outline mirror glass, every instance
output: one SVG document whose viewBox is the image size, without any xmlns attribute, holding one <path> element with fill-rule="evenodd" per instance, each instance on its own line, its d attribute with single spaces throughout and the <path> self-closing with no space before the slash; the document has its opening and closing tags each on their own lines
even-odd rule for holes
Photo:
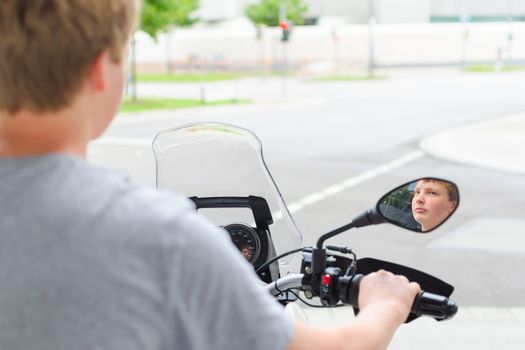
<svg viewBox="0 0 525 350">
<path fill-rule="evenodd" d="M 459 191 L 457 186 L 453 182 L 442 179 L 429 177 L 417 179 L 401 186 L 389 192 L 380 199 L 377 205 L 377 212 L 387 221 L 401 227 L 417 232 L 425 233 L 433 230 L 439 226 L 449 218 L 457 208 L 459 204 Z"/>
</svg>

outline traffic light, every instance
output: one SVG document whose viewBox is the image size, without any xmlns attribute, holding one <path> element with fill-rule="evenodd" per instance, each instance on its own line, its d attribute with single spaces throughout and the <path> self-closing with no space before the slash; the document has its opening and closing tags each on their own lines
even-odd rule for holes
<svg viewBox="0 0 525 350">
<path fill-rule="evenodd" d="M 286 42 L 289 41 L 290 35 L 290 26 L 288 22 L 286 21 L 281 21 L 279 24 L 280 29 L 281 27 L 282 33 L 281 40 L 282 42 Z"/>
</svg>

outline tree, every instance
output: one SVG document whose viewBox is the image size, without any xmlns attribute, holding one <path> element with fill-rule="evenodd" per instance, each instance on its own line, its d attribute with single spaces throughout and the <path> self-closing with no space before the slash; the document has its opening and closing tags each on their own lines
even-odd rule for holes
<svg viewBox="0 0 525 350">
<path fill-rule="evenodd" d="M 192 12 L 198 8 L 198 0 L 145 0 L 143 5 L 140 25 L 140 29 L 149 35 L 155 40 L 159 32 L 166 31 L 170 26 L 174 25 L 182 27 L 189 26 L 198 21 L 190 16 Z M 136 82 L 136 66 L 135 41 L 133 38 L 132 43 L 132 48 L 131 67 L 132 65 L 131 80 L 132 100 L 137 101 Z"/>
<path fill-rule="evenodd" d="M 263 24 L 269 26 L 278 26 L 280 21 L 280 6 L 284 5 L 286 9 L 286 18 L 296 24 L 302 24 L 304 21 L 303 16 L 308 9 L 307 5 L 303 3 L 303 0 L 261 0 L 260 4 L 253 4 L 248 6 L 245 11 L 246 16 L 256 25 Z"/>
<path fill-rule="evenodd" d="M 196 22 L 196 19 L 191 18 L 190 15 L 198 6 L 198 0 L 146 0 L 143 7 L 141 21 L 141 30 L 149 34 L 152 38 L 156 38 L 159 32 L 167 30 L 169 26 L 174 25 L 182 27 L 189 26 Z"/>
</svg>

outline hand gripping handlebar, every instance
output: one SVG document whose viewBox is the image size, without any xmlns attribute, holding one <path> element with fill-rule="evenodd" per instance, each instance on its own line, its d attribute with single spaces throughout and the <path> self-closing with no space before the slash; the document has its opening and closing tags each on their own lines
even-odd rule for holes
<svg viewBox="0 0 525 350">
<path fill-rule="evenodd" d="M 412 306 L 411 313 L 417 316 L 430 316 L 437 320 L 444 320 L 452 318 L 458 312 L 458 306 L 454 301 L 446 297 L 432 293 L 421 291 L 416 297 Z M 364 276 L 361 274 L 357 274 L 351 277 L 347 277 L 343 276 L 338 279 L 339 295 L 340 298 L 343 303 L 352 305 L 354 308 L 358 308 L 358 304 L 359 286 L 361 281 Z"/>
</svg>

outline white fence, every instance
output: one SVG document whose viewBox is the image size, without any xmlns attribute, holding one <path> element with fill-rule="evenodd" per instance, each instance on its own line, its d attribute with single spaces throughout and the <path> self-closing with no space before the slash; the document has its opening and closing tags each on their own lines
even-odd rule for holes
<svg viewBox="0 0 525 350">
<path fill-rule="evenodd" d="M 208 28 L 176 29 L 168 34 L 161 34 L 156 42 L 143 33 L 136 33 L 137 61 L 142 69 L 164 69 L 168 62 L 174 66 L 217 68 L 240 68 L 255 69 L 262 67 L 274 67 L 282 63 L 285 56 L 291 65 L 304 70 L 328 67 L 362 68 L 367 66 L 372 55 L 375 65 L 382 66 L 452 65 L 496 62 L 498 60 L 508 63 L 525 62 L 525 23 L 509 23 L 430 24 L 380 24 L 373 27 L 366 25 L 351 25 L 332 27 L 312 26 L 294 27 L 289 43 L 283 45 L 280 40 L 280 30 L 276 28 L 264 28 L 258 39 L 254 27 L 247 23 L 230 28 Z"/>
</svg>

